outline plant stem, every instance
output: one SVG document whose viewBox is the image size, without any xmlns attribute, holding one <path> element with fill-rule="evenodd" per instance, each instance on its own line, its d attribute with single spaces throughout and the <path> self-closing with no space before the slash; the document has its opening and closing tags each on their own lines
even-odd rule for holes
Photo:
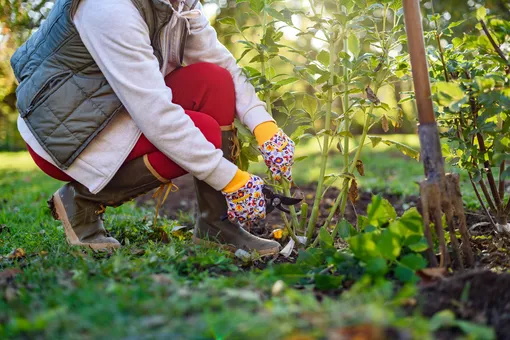
<svg viewBox="0 0 510 340">
<path fill-rule="evenodd" d="M 356 152 L 350 166 L 347 171 L 349 173 L 353 173 L 355 169 L 356 163 L 360 158 L 361 152 L 366 140 L 371 122 L 372 121 L 370 117 L 375 105 L 372 103 L 368 113 L 365 117 L 365 121 L 363 127 L 363 131 L 360 140 L 359 146 L 356 150 Z M 348 185 L 349 179 L 345 179 L 342 187 L 341 194 L 337 198 L 324 225 L 325 226 L 330 223 L 341 201 L 343 196 L 342 194 L 344 190 L 348 189 Z M 374 93 L 377 93 L 379 86 L 374 87 Z M 342 201 L 342 205 L 345 209 L 346 202 L 345 205 Z M 342 213 L 343 214 L 345 210 L 343 210 Z"/>
<path fill-rule="evenodd" d="M 264 80 L 264 100 L 266 104 L 266 109 L 269 114 L 272 115 L 271 98 L 270 88 L 267 86 L 270 80 L 267 74 L 266 63 L 265 58 L 264 51 L 261 51 L 261 75 Z M 266 4 L 266 0 L 264 0 L 264 9 L 262 13 L 262 40 L 266 39 L 267 29 L 267 15 L 265 9 Z M 267 62 L 269 63 L 269 59 Z"/>
<path fill-rule="evenodd" d="M 288 206 L 290 213 L 292 222 L 293 230 L 295 231 L 297 227 L 298 229 L 299 223 L 296 211 L 294 206 L 290 205 L 291 206 Z M 290 197 L 292 196 L 290 190 L 290 183 L 285 179 L 282 180 L 283 189 L 285 196 Z"/>
<path fill-rule="evenodd" d="M 495 212 L 497 211 L 496 207 L 493 202 L 484 180 L 481 178 L 479 182 L 478 182 L 486 199 L 489 206 L 492 211 Z"/>
<path fill-rule="evenodd" d="M 287 217 L 284 212 L 281 212 L 281 216 L 284 222 L 284 227 L 285 229 L 288 233 L 291 238 L 291 240 L 292 238 L 297 246 L 298 246 L 301 244 L 299 240 L 297 238 L 294 232 L 291 227 L 290 223 L 287 218 Z"/>
<path fill-rule="evenodd" d="M 305 226 L 308 215 L 308 204 L 305 202 L 303 202 L 301 206 L 301 213 L 300 222 L 298 227 L 298 231 L 304 233 L 305 229 Z"/>
<path fill-rule="evenodd" d="M 349 106 L 349 99 L 348 88 L 349 80 L 348 69 L 347 65 L 344 65 L 344 97 L 343 101 L 344 113 L 344 125 L 346 133 L 344 137 L 344 173 L 349 172 L 349 147 L 350 137 L 346 134 L 350 129 L 350 117 L 348 112 Z M 348 187 L 350 180 L 347 178 L 345 178 L 342 192 L 341 211 L 344 211 L 347 201 Z M 347 55 L 348 51 L 348 41 L 346 36 L 344 39 L 344 51 Z M 329 225 L 330 220 L 328 215 L 328 220 L 326 221 Z"/>
<path fill-rule="evenodd" d="M 331 45 L 329 59 L 329 79 L 328 83 L 329 87 L 327 93 L 327 103 L 325 119 L 325 132 L 323 138 L 323 146 L 321 154 L 320 172 L 310 219 L 307 228 L 307 244 L 309 244 L 316 226 L 317 219 L 322 196 L 322 190 L 324 182 L 324 178 L 327 164 L 329 148 L 329 143 L 331 123 L 331 117 L 333 97 L 334 67 L 336 56 L 337 33 L 333 32 L 331 38 Z"/>
<path fill-rule="evenodd" d="M 486 206 L 475 184 L 471 173 L 468 171 L 469 178 L 476 195 L 479 202 L 486 214 L 489 219 L 491 224 L 494 229 L 495 230 L 496 230 L 496 226 L 493 219 Z"/>
<path fill-rule="evenodd" d="M 349 173 L 353 173 L 357 161 L 360 157 L 362 149 L 368 133 L 371 122 L 371 114 L 375 105 L 371 103 L 371 106 L 369 110 L 369 114 L 366 115 L 362 134 L 359 145 L 357 149 L 350 167 L 348 170 Z M 349 179 L 345 179 L 342 185 L 341 191 L 338 197 L 337 197 L 333 206 L 330 210 L 330 212 L 325 222 L 322 227 L 328 226 L 331 222 L 336 211 L 340 205 L 341 202 L 343 209 L 341 211 L 342 216 L 345 211 L 346 202 L 344 205 L 344 200 L 347 200 L 346 194 L 344 197 L 344 191 L 348 192 L 348 187 Z M 336 226 L 332 233 L 332 237 L 336 236 L 337 230 Z M 318 241 L 318 237 L 313 242 L 312 246 L 316 245 Z M 374 91 L 377 93 L 378 87 L 375 87 Z"/>
</svg>

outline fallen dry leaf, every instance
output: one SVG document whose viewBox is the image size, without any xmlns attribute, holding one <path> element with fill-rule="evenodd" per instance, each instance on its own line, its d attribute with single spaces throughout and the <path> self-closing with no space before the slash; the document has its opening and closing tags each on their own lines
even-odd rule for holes
<svg viewBox="0 0 510 340">
<path fill-rule="evenodd" d="M 425 268 L 420 270 L 419 270 L 415 273 L 421 278 L 421 282 L 425 284 L 441 280 L 446 277 L 447 273 L 447 269 L 445 268 Z"/>
<path fill-rule="evenodd" d="M 7 257 L 10 259 L 17 259 L 24 258 L 26 255 L 26 253 L 24 249 L 22 248 L 17 248 Z"/>
</svg>

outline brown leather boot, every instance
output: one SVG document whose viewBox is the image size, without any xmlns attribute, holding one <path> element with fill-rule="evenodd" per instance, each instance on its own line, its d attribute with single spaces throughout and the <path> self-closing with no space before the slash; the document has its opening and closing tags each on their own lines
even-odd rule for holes
<svg viewBox="0 0 510 340">
<path fill-rule="evenodd" d="M 171 182 L 159 176 L 152 167 L 145 156 L 131 161 L 122 166 L 105 188 L 95 195 L 91 193 L 86 187 L 76 182 L 67 183 L 53 195 L 48 202 L 50 208 L 55 219 L 62 221 L 67 239 L 70 245 L 89 247 L 96 250 L 114 248 L 119 248 L 120 244 L 115 238 L 108 236 L 103 224 L 103 215 L 106 206 L 116 207 L 165 183 Z"/>
<path fill-rule="evenodd" d="M 245 250 L 249 252 L 254 251 L 261 255 L 272 255 L 280 252 L 280 244 L 275 241 L 260 238 L 251 234 L 242 228 L 226 220 L 221 222 L 221 217 L 225 215 L 227 211 L 227 206 L 225 198 L 221 192 L 217 191 L 204 182 L 194 178 L 198 204 L 198 213 L 197 220 L 194 231 L 193 241 L 197 244 L 203 244 L 215 247 L 221 247 L 226 250 L 234 252 L 240 249 Z M 231 152 L 234 145 L 235 132 L 232 130 L 228 131 L 222 131 L 222 148 L 225 158 L 232 160 Z"/>
</svg>

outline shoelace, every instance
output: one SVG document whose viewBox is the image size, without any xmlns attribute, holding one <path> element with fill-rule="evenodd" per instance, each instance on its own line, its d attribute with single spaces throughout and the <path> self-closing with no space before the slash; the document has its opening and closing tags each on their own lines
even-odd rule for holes
<svg viewBox="0 0 510 340">
<path fill-rule="evenodd" d="M 159 210 L 166 200 L 170 192 L 176 192 L 180 189 L 173 182 L 170 182 L 163 184 L 154 192 L 153 197 L 153 198 L 158 200 L 157 201 L 154 220 L 153 224 L 153 228 L 156 229 L 157 225 L 157 222 L 159 214 Z"/>
<path fill-rule="evenodd" d="M 188 33 L 189 34 L 191 34 L 191 30 L 190 23 L 188 19 L 194 19 L 199 18 L 201 14 L 200 10 L 196 9 L 189 10 L 187 11 L 183 11 L 184 5 L 185 5 L 185 1 L 181 0 L 179 3 L 178 8 L 176 11 L 172 5 L 169 7 L 171 7 L 173 11 L 173 15 L 171 19 L 169 26 L 171 30 L 177 23 L 178 19 L 183 19 L 185 22 Z"/>
</svg>

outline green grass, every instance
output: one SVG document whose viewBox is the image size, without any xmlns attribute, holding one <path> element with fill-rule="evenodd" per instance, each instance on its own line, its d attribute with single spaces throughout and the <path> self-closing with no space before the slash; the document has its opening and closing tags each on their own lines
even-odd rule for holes
<svg viewBox="0 0 510 340">
<path fill-rule="evenodd" d="M 413 287 L 398 293 L 390 282 L 371 282 L 368 277 L 360 280 L 347 293 L 324 295 L 320 303 L 313 285 L 305 285 L 296 290 L 288 279 L 295 267 L 280 267 L 269 262 L 264 270 L 257 269 L 257 263 L 245 263 L 219 250 L 202 248 L 191 244 L 189 232 L 172 233 L 171 229 L 181 222 L 162 219 L 159 223 L 170 236 L 169 244 L 161 243 L 161 230 L 154 231 L 152 223 L 154 212 L 129 203 L 117 209 L 108 209 L 105 222 L 112 234 L 125 244 L 121 249 L 111 254 L 98 254 L 69 247 L 65 241 L 62 225 L 52 219 L 45 201 L 61 184 L 36 170 L 27 153 L 0 153 L 0 256 L 0 317 L 0 338 L 63 338 L 67 339 L 134 338 L 207 339 L 291 339 L 294 335 L 309 336 L 298 339 L 318 339 L 347 326 L 366 324 L 402 329 L 417 339 L 431 338 L 430 322 L 417 314 L 407 315 L 401 308 L 415 292 Z M 396 157 L 392 151 L 379 150 L 363 155 L 367 176 L 362 185 L 376 189 L 399 190 L 404 193 L 420 176 L 421 166 L 417 162 Z M 297 166 L 296 176 L 301 183 L 312 178 L 315 156 Z M 14 279 L 1 278 L 10 268 L 22 270 Z M 13 259 L 8 257 L 18 247 L 26 252 L 25 258 Z M 273 290 L 278 279 L 287 282 L 281 290 Z M 390 182 L 392 176 L 403 183 L 396 186 Z M 311 147 L 307 152 L 313 155 L 317 152 Z M 342 164 L 335 159 L 333 167 Z"/>
</svg>

